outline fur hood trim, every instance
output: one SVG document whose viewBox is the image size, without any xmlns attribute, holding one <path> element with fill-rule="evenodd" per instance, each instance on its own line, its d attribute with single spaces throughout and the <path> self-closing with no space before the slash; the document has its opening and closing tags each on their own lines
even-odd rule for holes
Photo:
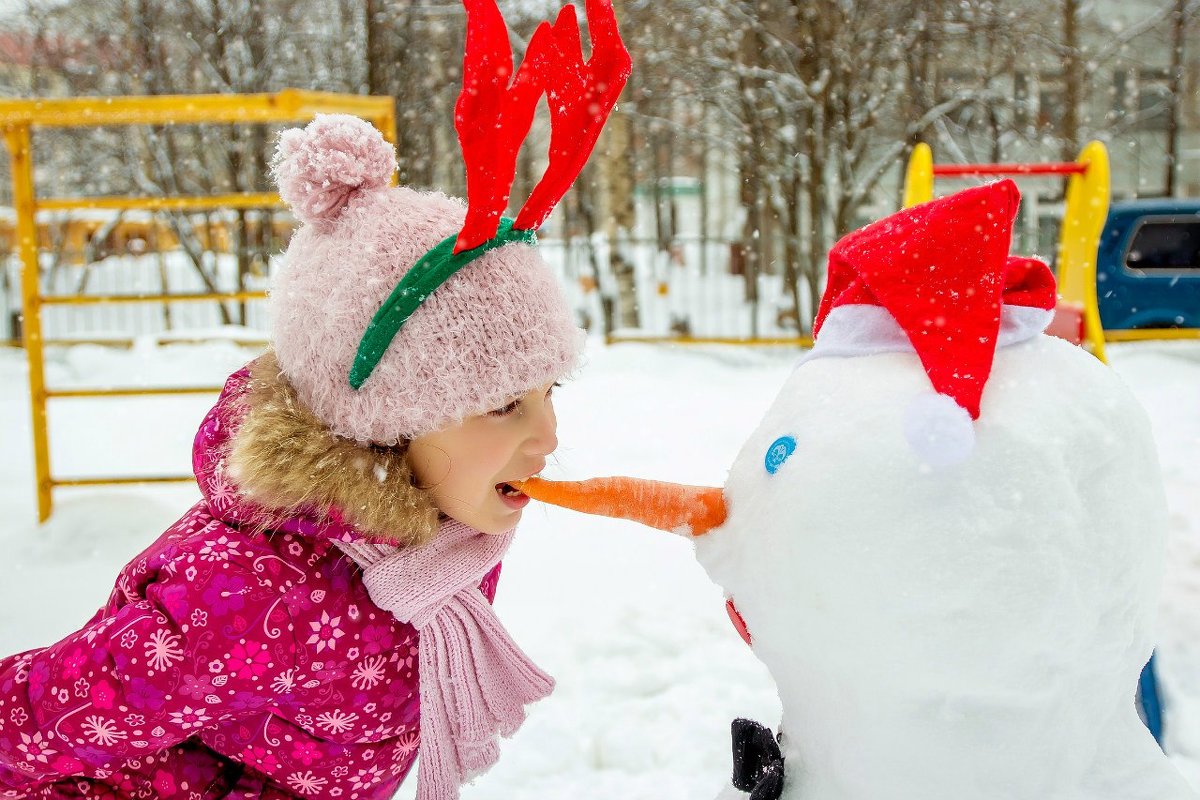
<svg viewBox="0 0 1200 800">
<path fill-rule="evenodd" d="M 273 351 L 269 351 L 251 365 L 246 415 L 234 435 L 228 462 L 230 476 L 249 499 L 279 515 L 323 513 L 355 527 L 365 536 L 401 545 L 419 545 L 431 540 L 438 530 L 439 514 L 428 492 L 416 487 L 407 459 L 407 443 L 389 447 L 357 444 L 331 432 L 299 399 L 296 392 L 281 371 Z"/>
</svg>

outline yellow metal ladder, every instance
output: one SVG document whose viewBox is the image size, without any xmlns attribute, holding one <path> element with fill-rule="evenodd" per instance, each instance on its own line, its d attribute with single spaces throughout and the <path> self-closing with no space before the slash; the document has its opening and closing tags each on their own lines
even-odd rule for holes
<svg viewBox="0 0 1200 800">
<path fill-rule="evenodd" d="M 0 100 L 0 129 L 10 156 L 16 221 L 17 253 L 22 265 L 23 342 L 28 360 L 39 522 L 49 518 L 53 505 L 53 490 L 58 487 L 190 481 L 193 476 L 93 477 L 58 478 L 51 471 L 46 401 L 58 398 L 105 397 L 214 393 L 219 387 L 57 390 L 46 388 L 41 313 L 43 306 L 57 304 L 72 306 L 100 303 L 181 302 L 262 299 L 263 292 L 244 292 L 144 295 L 79 295 L 55 297 L 42 295 L 38 258 L 37 214 L 42 211 L 84 209 L 201 210 L 219 208 L 258 208 L 281 205 L 277 193 L 249 193 L 176 197 L 37 198 L 34 184 L 32 137 L 34 128 L 188 124 L 256 124 L 306 122 L 321 113 L 344 113 L 358 116 L 374 124 L 389 142 L 395 142 L 394 100 L 389 97 L 371 97 L 289 89 L 269 94 L 178 95 Z"/>
</svg>

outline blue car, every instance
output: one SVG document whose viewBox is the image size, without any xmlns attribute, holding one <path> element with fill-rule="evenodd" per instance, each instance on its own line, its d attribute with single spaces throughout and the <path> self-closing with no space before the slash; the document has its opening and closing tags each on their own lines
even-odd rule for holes
<svg viewBox="0 0 1200 800">
<path fill-rule="evenodd" d="M 1200 328 L 1200 199 L 1177 199 L 1163 198 L 1112 203 L 1100 241 L 1097 260 L 1097 294 L 1100 319 L 1104 330 L 1129 330 L 1143 328 Z"/>
</svg>

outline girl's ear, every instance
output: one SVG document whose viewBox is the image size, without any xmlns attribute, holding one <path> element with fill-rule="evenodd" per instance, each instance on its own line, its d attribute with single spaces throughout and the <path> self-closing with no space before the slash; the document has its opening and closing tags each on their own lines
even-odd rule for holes
<svg viewBox="0 0 1200 800">
<path fill-rule="evenodd" d="M 419 491 L 427 493 L 449 474 L 451 466 L 451 455 L 441 446 L 428 440 L 428 435 L 408 442 L 404 450 L 405 464 L 411 475 L 411 485 Z M 423 473 L 425 477 L 421 478 L 419 473 Z"/>
</svg>

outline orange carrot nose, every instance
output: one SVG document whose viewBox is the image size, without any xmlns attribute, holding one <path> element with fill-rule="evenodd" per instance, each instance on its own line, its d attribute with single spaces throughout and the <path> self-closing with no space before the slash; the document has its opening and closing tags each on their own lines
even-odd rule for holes
<svg viewBox="0 0 1200 800">
<path fill-rule="evenodd" d="M 691 486 L 626 477 L 597 478 L 583 481 L 550 481 L 535 477 L 516 484 L 522 492 L 537 500 L 581 512 L 636 521 L 655 528 L 682 535 L 700 536 L 725 522 L 727 512 L 723 491 L 719 488 Z"/>
</svg>

